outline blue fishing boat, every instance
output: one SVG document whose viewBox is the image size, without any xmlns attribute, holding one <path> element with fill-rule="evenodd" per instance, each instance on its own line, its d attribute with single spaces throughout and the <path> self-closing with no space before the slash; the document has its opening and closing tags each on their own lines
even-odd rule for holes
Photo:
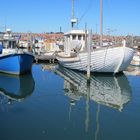
<svg viewBox="0 0 140 140">
<path fill-rule="evenodd" d="M 31 71 L 32 66 L 34 58 L 34 56 L 30 54 L 26 53 L 12 53 L 14 54 L 10 54 L 2 55 L 0 57 L 0 72 L 8 73 L 11 74 L 15 74 L 20 75 Z"/>
<path fill-rule="evenodd" d="M 7 33 L 4 34 L 2 39 L 0 41 L 0 72 L 6 73 L 19 75 L 30 72 L 31 70 L 34 59 L 34 55 L 32 53 L 21 51 L 16 47 L 16 39 L 11 35 L 11 31 L 8 30 Z"/>
</svg>

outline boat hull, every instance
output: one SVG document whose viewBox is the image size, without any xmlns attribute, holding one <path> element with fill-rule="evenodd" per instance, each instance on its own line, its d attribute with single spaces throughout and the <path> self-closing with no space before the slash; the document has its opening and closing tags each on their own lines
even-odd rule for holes
<svg viewBox="0 0 140 140">
<path fill-rule="evenodd" d="M 90 71 L 93 72 L 102 72 L 115 73 L 123 71 L 127 68 L 131 61 L 133 57 L 135 51 L 134 50 L 134 49 L 126 47 L 109 47 L 111 48 L 106 48 L 96 49 L 91 52 L 90 67 Z M 80 52 L 75 59 L 77 61 L 74 61 L 74 58 L 70 59 L 72 58 L 64 57 L 57 56 L 58 62 L 63 66 L 67 68 L 68 68 L 81 71 L 87 71 L 88 57 L 88 53 L 86 52 Z"/>
<path fill-rule="evenodd" d="M 0 72 L 11 74 L 14 74 L 19 75 L 24 74 L 31 71 L 32 66 L 34 58 L 34 56 L 30 54 L 26 53 L 14 53 L 16 54 L 12 54 L 4 55 L 0 56 Z"/>
</svg>

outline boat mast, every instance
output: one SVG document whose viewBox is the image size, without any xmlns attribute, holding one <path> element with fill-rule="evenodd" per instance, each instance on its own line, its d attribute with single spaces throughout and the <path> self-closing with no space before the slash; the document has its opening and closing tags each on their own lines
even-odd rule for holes
<svg viewBox="0 0 140 140">
<path fill-rule="evenodd" d="M 75 18 L 74 11 L 74 0 L 72 0 L 72 11 L 71 24 L 71 26 L 72 30 L 74 28 L 74 24 L 77 23 L 77 19 Z"/>
<path fill-rule="evenodd" d="M 103 44 L 103 0 L 100 0 L 100 45 L 102 48 Z"/>
<path fill-rule="evenodd" d="M 74 0 L 72 0 L 72 20 L 74 17 Z"/>
</svg>

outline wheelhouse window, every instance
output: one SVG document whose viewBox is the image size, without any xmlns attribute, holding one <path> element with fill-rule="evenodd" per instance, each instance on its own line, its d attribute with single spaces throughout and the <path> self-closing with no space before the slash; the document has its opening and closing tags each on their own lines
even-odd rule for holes
<svg viewBox="0 0 140 140">
<path fill-rule="evenodd" d="M 78 35 L 78 40 L 81 40 L 82 36 L 80 35 Z"/>
<path fill-rule="evenodd" d="M 72 38 L 72 40 L 76 40 L 76 35 L 73 35 Z"/>
<path fill-rule="evenodd" d="M 85 36 L 83 36 L 83 40 L 85 40 Z"/>
</svg>

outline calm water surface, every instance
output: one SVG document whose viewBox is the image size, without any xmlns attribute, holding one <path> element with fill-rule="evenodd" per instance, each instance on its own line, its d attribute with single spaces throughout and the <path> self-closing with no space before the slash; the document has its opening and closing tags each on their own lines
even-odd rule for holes
<svg viewBox="0 0 140 140">
<path fill-rule="evenodd" d="M 128 73 L 119 75 L 115 77 L 107 75 L 92 75 L 90 85 L 87 84 L 85 74 L 77 72 L 60 67 L 49 67 L 48 65 L 38 64 L 39 65 L 34 64 L 31 74 L 19 77 L 11 76 L 0 74 L 0 140 L 59 140 L 129 140 L 140 140 L 140 132 L 139 134 L 140 126 L 140 76 L 135 76 Z"/>
</svg>

